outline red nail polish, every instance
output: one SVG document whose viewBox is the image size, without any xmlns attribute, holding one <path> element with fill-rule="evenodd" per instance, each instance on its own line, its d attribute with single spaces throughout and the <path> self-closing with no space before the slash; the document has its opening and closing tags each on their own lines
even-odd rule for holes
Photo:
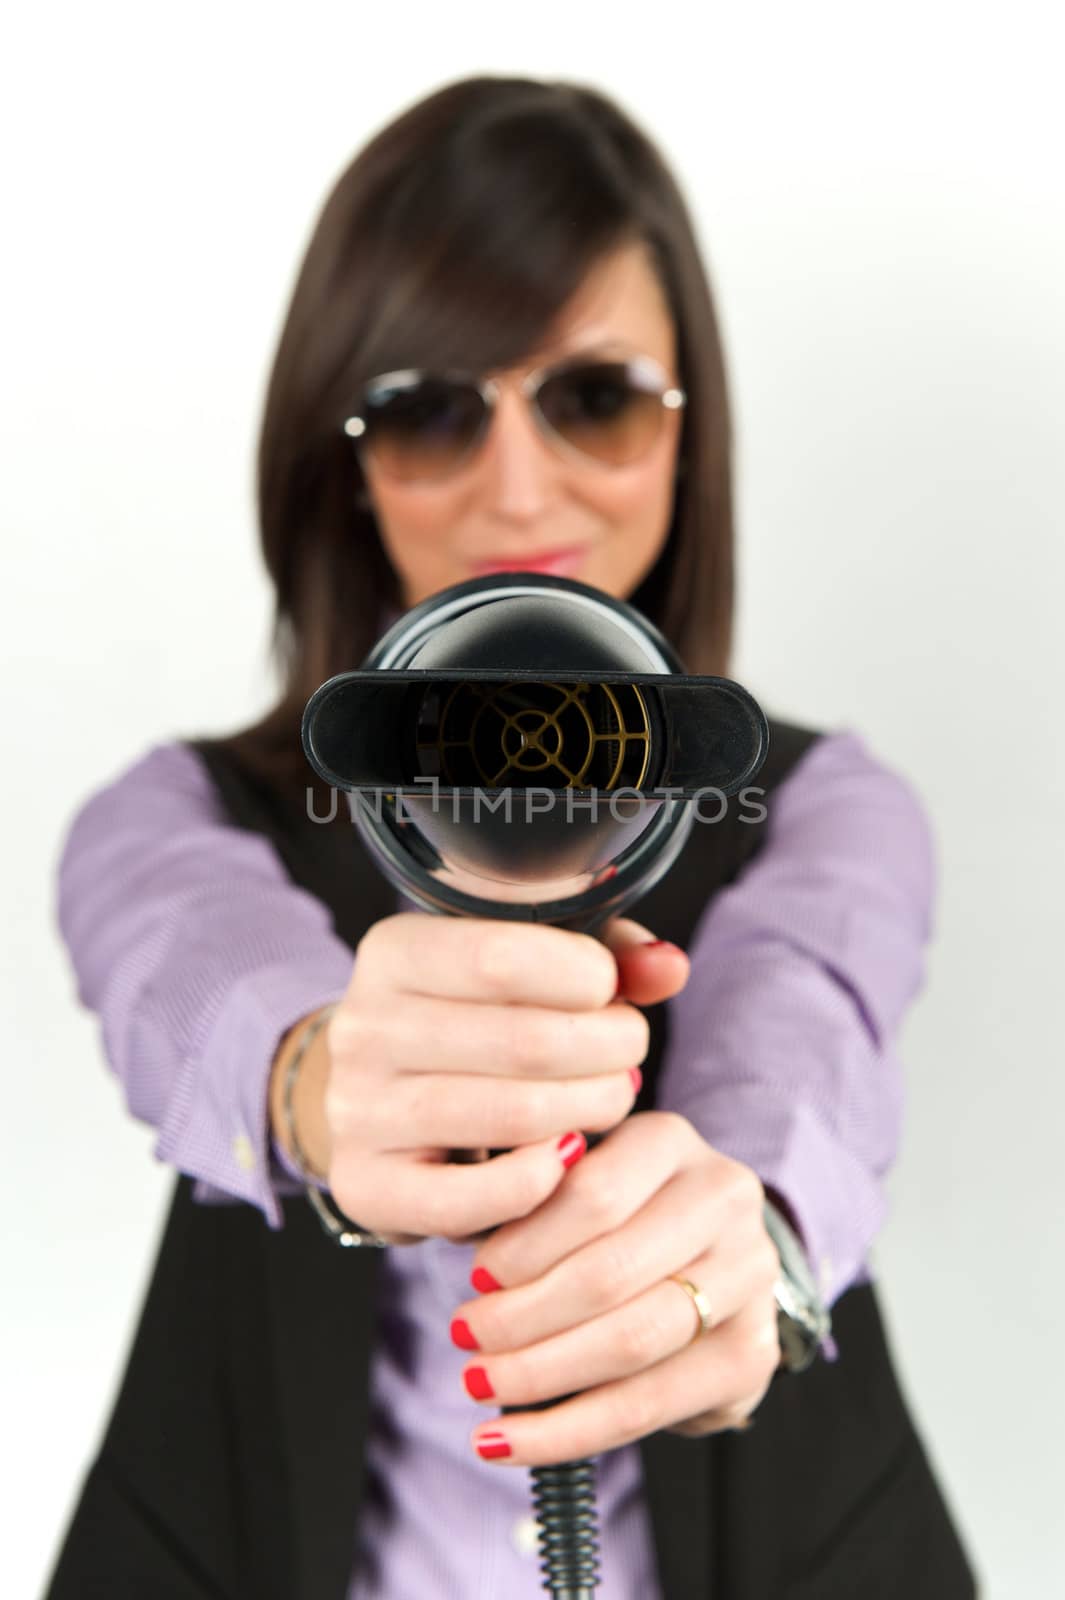
<svg viewBox="0 0 1065 1600">
<path fill-rule="evenodd" d="M 450 1325 L 450 1335 L 454 1343 L 459 1347 L 466 1350 L 479 1350 L 480 1347 L 466 1321 L 460 1318 L 454 1318 Z"/>
<path fill-rule="evenodd" d="M 634 1093 L 638 1095 L 643 1082 L 642 1070 L 638 1067 L 634 1067 L 629 1070 L 632 1082 Z"/>
<path fill-rule="evenodd" d="M 482 1293 L 494 1292 L 499 1290 L 503 1287 L 484 1267 L 477 1267 L 472 1271 L 470 1280 L 474 1289 Z"/>
<path fill-rule="evenodd" d="M 569 1168 L 584 1154 L 587 1148 L 587 1141 L 581 1132 L 573 1132 L 564 1136 L 559 1142 L 557 1148 L 558 1153 L 565 1167 Z"/>
<path fill-rule="evenodd" d="M 510 1444 L 501 1433 L 494 1432 L 479 1436 L 475 1442 L 477 1451 L 483 1459 L 493 1459 L 510 1456 L 512 1452 Z"/>
<path fill-rule="evenodd" d="M 489 1399 L 494 1397 L 495 1392 L 488 1378 L 486 1370 L 479 1365 L 466 1370 L 463 1375 L 466 1388 L 471 1397 L 477 1400 Z"/>
<path fill-rule="evenodd" d="M 684 953 L 679 946 L 672 942 L 660 939 L 647 942 L 639 948 L 646 950 L 657 948 L 663 950 L 671 950 L 680 953 Z"/>
</svg>

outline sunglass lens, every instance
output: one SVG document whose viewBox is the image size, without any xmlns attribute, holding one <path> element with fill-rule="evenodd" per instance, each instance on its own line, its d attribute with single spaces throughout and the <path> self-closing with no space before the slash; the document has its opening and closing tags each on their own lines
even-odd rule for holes
<svg viewBox="0 0 1065 1600">
<path fill-rule="evenodd" d="M 662 423 L 662 400 L 660 391 L 649 386 L 638 370 L 623 363 L 591 363 L 567 368 L 547 378 L 539 390 L 539 406 L 545 422 L 572 447 L 605 464 L 622 465 L 639 459 L 653 444 Z"/>
<path fill-rule="evenodd" d="M 365 398 L 366 444 L 383 471 L 398 479 L 413 481 L 443 476 L 455 467 L 475 444 L 485 420 L 485 404 L 476 388 L 449 380 L 426 378 L 411 384 L 381 387 L 370 391 Z"/>
</svg>

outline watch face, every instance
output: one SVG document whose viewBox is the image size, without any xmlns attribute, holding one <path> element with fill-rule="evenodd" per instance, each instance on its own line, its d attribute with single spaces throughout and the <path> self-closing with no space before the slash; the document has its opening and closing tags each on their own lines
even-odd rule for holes
<svg viewBox="0 0 1065 1600">
<path fill-rule="evenodd" d="M 781 1263 L 781 1272 L 775 1291 L 778 1310 L 778 1330 L 784 1364 L 790 1371 L 801 1371 L 810 1365 L 831 1325 L 830 1317 L 819 1296 L 811 1269 L 801 1245 L 791 1227 L 768 1200 L 765 1205 L 765 1225 L 778 1250 Z"/>
<path fill-rule="evenodd" d="M 767 1202 L 765 1209 L 765 1221 L 767 1229 L 779 1253 L 783 1269 L 793 1281 L 804 1298 L 817 1303 L 819 1298 L 812 1270 L 799 1241 L 793 1230 L 777 1209 Z"/>
<path fill-rule="evenodd" d="M 814 1332 L 801 1321 L 793 1318 L 780 1308 L 778 1312 L 778 1333 L 784 1365 L 789 1371 L 796 1372 L 803 1371 L 813 1363 L 819 1350 L 819 1340 Z"/>
</svg>

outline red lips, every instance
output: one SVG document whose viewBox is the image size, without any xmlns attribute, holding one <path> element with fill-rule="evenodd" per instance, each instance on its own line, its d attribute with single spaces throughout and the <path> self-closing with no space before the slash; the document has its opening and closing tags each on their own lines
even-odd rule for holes
<svg viewBox="0 0 1065 1600">
<path fill-rule="evenodd" d="M 481 576 L 497 573 L 528 571 L 557 576 L 574 576 L 583 564 L 586 551 L 583 547 L 569 547 L 539 552 L 531 551 L 519 557 L 497 557 L 475 564 L 472 569 L 475 576 Z"/>
</svg>

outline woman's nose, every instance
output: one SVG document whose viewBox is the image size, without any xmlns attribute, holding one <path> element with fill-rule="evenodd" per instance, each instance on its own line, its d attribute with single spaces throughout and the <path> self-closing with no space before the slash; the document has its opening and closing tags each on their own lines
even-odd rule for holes
<svg viewBox="0 0 1065 1600">
<path fill-rule="evenodd" d="M 539 430 L 528 402 L 519 391 L 501 385 L 484 450 L 483 466 L 487 491 L 494 511 L 506 519 L 515 522 L 531 522 L 541 515 L 550 502 L 562 463 Z"/>
</svg>

